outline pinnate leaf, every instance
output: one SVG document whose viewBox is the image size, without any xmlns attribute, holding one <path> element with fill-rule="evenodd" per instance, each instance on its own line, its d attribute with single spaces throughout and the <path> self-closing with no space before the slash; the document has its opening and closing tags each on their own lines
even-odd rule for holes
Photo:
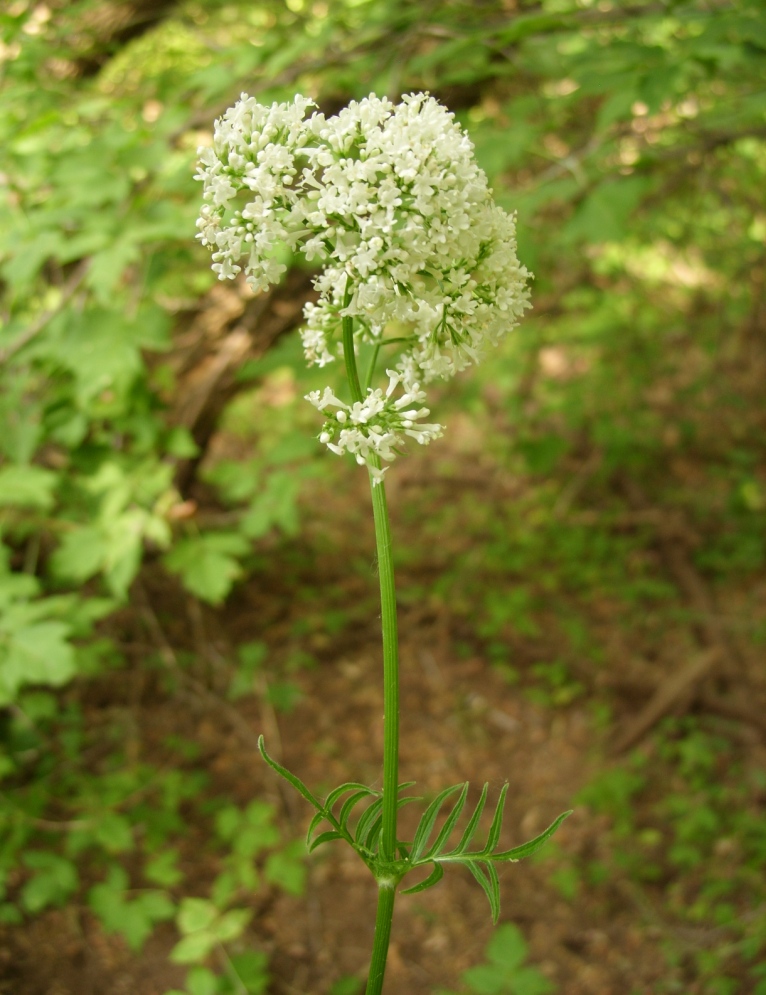
<svg viewBox="0 0 766 995">
<path fill-rule="evenodd" d="M 410 858 L 413 863 L 417 861 L 425 849 L 437 818 L 445 801 L 457 791 L 463 791 L 466 785 L 460 784 L 447 788 L 438 794 L 427 808 L 417 828 L 413 841 L 410 853 Z"/>
</svg>

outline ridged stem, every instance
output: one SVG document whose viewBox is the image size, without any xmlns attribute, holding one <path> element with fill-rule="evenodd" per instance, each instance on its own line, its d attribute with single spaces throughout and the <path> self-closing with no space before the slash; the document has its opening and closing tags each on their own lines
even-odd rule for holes
<svg viewBox="0 0 766 995">
<path fill-rule="evenodd" d="M 395 899 L 395 886 L 393 882 L 379 885 L 378 900 L 373 949 L 365 995 L 380 995 L 383 986 Z"/>
<path fill-rule="evenodd" d="M 398 779 L 399 728 L 398 629 L 390 523 L 384 482 L 376 482 L 370 473 L 380 590 L 383 646 L 384 707 L 383 797 L 380 857 L 385 863 L 396 860 Z M 374 942 L 366 995 L 379 995 L 382 989 L 394 907 L 396 880 L 380 880 Z M 358 375 L 353 340 L 353 318 L 343 316 L 342 323 L 344 357 L 349 387 L 353 401 L 362 401 L 363 397 Z M 380 459 L 373 456 L 374 468 L 380 470 Z M 350 296 L 347 290 L 347 304 Z"/>
</svg>

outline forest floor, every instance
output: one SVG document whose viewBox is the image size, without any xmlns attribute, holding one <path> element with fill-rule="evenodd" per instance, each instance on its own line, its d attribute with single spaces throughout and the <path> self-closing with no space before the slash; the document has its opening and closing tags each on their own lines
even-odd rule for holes
<svg viewBox="0 0 766 995">
<path fill-rule="evenodd" d="M 657 822 L 659 787 L 649 778 L 642 790 L 630 788 L 636 771 L 663 764 L 654 734 L 661 722 L 689 716 L 727 743 L 722 763 L 708 772 L 713 786 L 730 771 L 766 770 L 766 680 L 760 650 L 723 621 L 766 612 L 766 577 L 731 583 L 716 590 L 714 609 L 704 601 L 713 595 L 674 542 L 674 529 L 655 527 L 644 548 L 654 572 L 676 588 L 675 615 L 664 607 L 656 625 L 640 604 L 626 625 L 624 613 L 609 596 L 591 599 L 582 611 L 600 649 L 598 661 L 574 657 L 555 626 L 555 608 L 531 610 L 536 622 L 525 635 L 500 626 L 491 643 L 475 634 L 470 601 L 458 593 L 492 552 L 492 539 L 479 555 L 470 510 L 482 506 L 489 521 L 511 503 L 524 504 L 523 486 L 483 452 L 468 423 L 457 420 L 443 441 L 390 473 L 389 494 L 399 566 L 402 703 L 401 774 L 427 796 L 450 784 L 470 780 L 472 800 L 486 780 L 493 798 L 507 780 L 510 786 L 502 841 L 510 847 L 536 835 L 565 809 L 575 809 L 551 843 L 535 858 L 501 869 L 502 920 L 517 924 L 528 943 L 530 961 L 566 995 L 621 995 L 709 991 L 698 957 L 729 939 L 730 923 L 691 922 L 679 913 L 694 887 L 657 858 L 660 870 L 643 881 L 632 866 L 676 839 L 676 831 Z M 144 568 L 131 605 L 108 624 L 133 666 L 99 677 L 77 691 L 86 726 L 129 728 L 126 753 L 161 766 L 179 763 L 168 742 L 193 741 L 199 753 L 184 766 L 205 771 L 216 791 L 243 806 L 258 798 L 275 804 L 285 838 L 300 838 L 312 813 L 259 759 L 255 740 L 263 732 L 269 751 L 319 793 L 347 780 L 380 784 L 382 747 L 381 658 L 372 529 L 363 474 L 312 480 L 298 538 L 265 540 L 253 570 L 219 611 L 198 604 L 154 564 Z M 372 940 L 376 888 L 363 864 L 335 843 L 310 856 L 304 894 L 295 897 L 264 883 L 251 900 L 255 915 L 244 940 L 269 955 L 272 995 L 325 995 L 343 978 L 364 976 Z M 157 927 L 141 954 L 132 954 L 120 936 L 106 934 L 86 907 L 70 904 L 0 933 L 0 991 L 6 995 L 159 995 L 183 985 L 185 970 L 167 961 L 178 935 L 169 923 Z M 459 987 L 460 973 L 481 961 L 492 930 L 486 898 L 468 875 L 455 870 L 436 889 L 397 900 L 385 991 L 418 995 Z M 207 895 L 217 865 L 191 810 L 180 854 L 185 894 Z M 257 672 L 252 692 L 232 702 L 226 694 L 236 647 L 255 641 L 267 645 L 266 665 Z M 723 838 L 703 873 L 728 875 L 739 858 Z M 614 807 L 580 801 L 579 792 L 596 782 L 618 799 Z M 570 661 L 563 679 L 539 665 L 554 658 Z M 446 593 L 436 581 L 450 562 L 458 564 Z M 724 662 L 737 658 L 741 679 L 727 678 Z M 734 903 L 731 923 L 754 912 Z M 743 973 L 736 992 L 756 991 Z M 747 799 L 762 813 L 766 793 Z M 505 640 L 508 655 L 498 663 L 498 642 Z M 156 668 L 137 666 L 148 657 L 162 661 Z M 587 514 L 587 495 L 578 502 L 578 515 Z M 499 595 L 511 597 L 513 581 Z"/>
</svg>

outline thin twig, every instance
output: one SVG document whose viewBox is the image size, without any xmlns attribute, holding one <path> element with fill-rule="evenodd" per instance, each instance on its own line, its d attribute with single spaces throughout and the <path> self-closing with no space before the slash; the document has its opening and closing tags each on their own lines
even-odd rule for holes
<svg viewBox="0 0 766 995">
<path fill-rule="evenodd" d="M 165 634 L 161 624 L 149 601 L 145 591 L 140 582 L 135 585 L 141 599 L 144 616 L 159 644 L 159 650 L 163 661 L 184 684 L 207 702 L 223 713 L 242 738 L 257 751 L 258 747 L 258 738 L 236 709 L 207 688 L 203 683 L 183 670 L 174 651 Z"/>
<path fill-rule="evenodd" d="M 245 743 L 256 751 L 260 760 L 257 736 L 237 709 L 214 692 L 207 688 L 204 683 L 183 670 L 158 618 L 151 606 L 148 596 L 140 581 L 137 581 L 135 587 L 140 599 L 145 618 L 159 645 L 159 651 L 164 663 L 188 690 L 223 714 Z M 281 739 L 276 715 L 266 695 L 259 695 L 261 706 L 261 721 L 265 729 L 281 750 Z M 291 828 L 295 821 L 291 795 L 279 781 L 278 790 L 284 813 Z"/>
<path fill-rule="evenodd" d="M 721 647 L 714 647 L 693 658 L 687 665 L 678 671 L 673 671 L 659 686 L 650 700 L 637 716 L 626 726 L 613 748 L 613 752 L 618 755 L 633 746 L 662 718 L 666 715 L 709 674 L 714 664 L 720 661 L 722 654 Z"/>
<path fill-rule="evenodd" d="M 0 364 L 4 363 L 11 358 L 44 330 L 51 320 L 62 310 L 79 288 L 87 274 L 90 264 L 90 259 L 85 259 L 80 262 L 72 273 L 62 289 L 60 298 L 56 306 L 44 312 L 33 322 L 11 343 L 3 349 L 0 349 Z"/>
</svg>

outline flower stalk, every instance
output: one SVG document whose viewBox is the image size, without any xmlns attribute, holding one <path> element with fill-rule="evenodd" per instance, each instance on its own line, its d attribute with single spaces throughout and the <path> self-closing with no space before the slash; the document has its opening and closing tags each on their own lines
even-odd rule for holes
<svg viewBox="0 0 766 995">
<path fill-rule="evenodd" d="M 398 634 L 393 557 L 390 525 L 384 481 L 376 479 L 371 470 L 370 477 L 380 590 L 383 649 L 384 724 L 383 789 L 380 853 L 383 863 L 394 862 L 396 858 L 398 794 L 399 711 Z M 382 990 L 394 909 L 396 880 L 387 877 L 378 880 L 378 903 L 373 946 L 366 995 L 378 995 Z M 353 402 L 362 400 L 353 340 L 353 318 L 343 317 L 343 347 L 348 384 Z M 375 456 L 378 470 L 380 466 L 379 458 Z"/>
<path fill-rule="evenodd" d="M 380 588 L 383 649 L 384 699 L 384 753 L 382 827 L 380 851 L 383 860 L 393 862 L 396 858 L 396 826 L 398 782 L 399 724 L 398 628 L 391 530 L 384 481 L 375 475 L 375 470 L 380 470 L 380 459 L 374 454 L 370 474 L 371 492 L 375 530 L 377 561 Z M 345 365 L 349 388 L 353 401 L 361 401 L 362 393 L 358 375 L 353 338 L 353 318 L 343 317 L 343 341 Z"/>
<path fill-rule="evenodd" d="M 371 488 L 376 540 L 378 569 L 381 597 L 381 614 L 383 641 L 384 707 L 384 750 L 382 827 L 380 851 L 383 861 L 396 861 L 399 733 L 398 631 L 392 546 L 388 511 L 384 482 L 376 485 L 371 475 Z"/>
</svg>

